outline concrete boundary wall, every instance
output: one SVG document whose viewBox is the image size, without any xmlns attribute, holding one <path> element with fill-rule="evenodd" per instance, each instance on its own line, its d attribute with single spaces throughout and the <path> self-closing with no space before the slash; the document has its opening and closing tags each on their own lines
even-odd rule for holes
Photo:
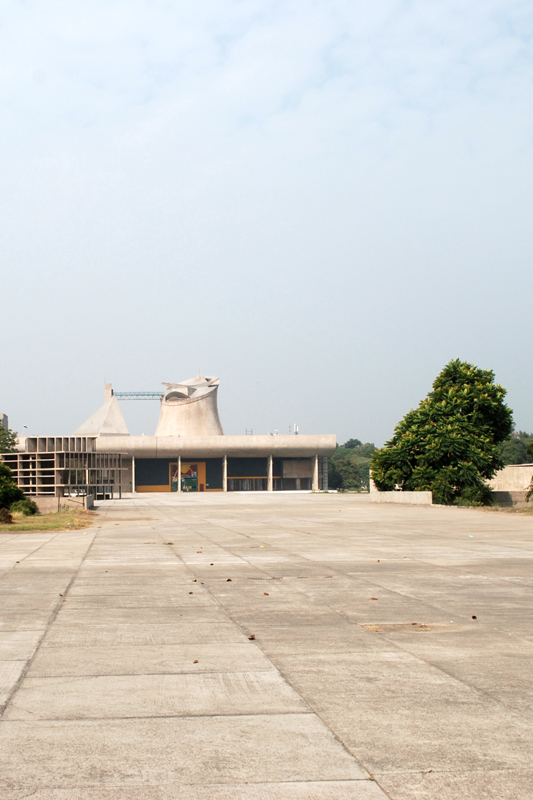
<svg viewBox="0 0 533 800">
<path fill-rule="evenodd" d="M 530 484 L 533 480 L 533 464 L 531 463 L 516 465 L 509 465 L 497 472 L 494 478 L 488 481 L 488 484 L 495 493 L 507 493 L 526 492 Z"/>
<path fill-rule="evenodd" d="M 33 496 L 29 498 L 37 504 L 40 513 L 54 513 L 59 511 L 66 507 L 68 508 L 91 509 L 94 507 L 94 499 L 91 494 L 86 496 L 72 497 L 51 497 Z"/>
<path fill-rule="evenodd" d="M 417 505 L 433 505 L 432 491 L 387 491 L 383 492 L 374 490 L 370 492 L 370 501 L 376 503 L 391 503 Z"/>
<path fill-rule="evenodd" d="M 500 505 L 509 507 L 513 506 L 522 507 L 531 507 L 532 503 L 526 500 L 526 491 L 493 491 L 493 499 Z"/>
</svg>

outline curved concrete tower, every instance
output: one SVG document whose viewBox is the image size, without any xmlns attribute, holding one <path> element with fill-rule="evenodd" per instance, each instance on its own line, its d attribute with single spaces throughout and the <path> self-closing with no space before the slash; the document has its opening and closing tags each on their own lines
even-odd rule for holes
<svg viewBox="0 0 533 800">
<path fill-rule="evenodd" d="M 200 375 L 195 378 L 184 381 L 178 384 L 162 383 L 168 388 L 162 398 L 160 416 L 155 437 L 174 436 L 201 437 L 217 435 L 223 435 L 223 431 L 218 414 L 217 401 L 217 395 L 219 379 Z"/>
</svg>

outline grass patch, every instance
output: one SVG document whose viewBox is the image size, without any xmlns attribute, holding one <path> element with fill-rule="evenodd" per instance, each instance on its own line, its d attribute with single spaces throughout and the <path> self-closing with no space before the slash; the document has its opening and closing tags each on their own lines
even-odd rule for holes
<svg viewBox="0 0 533 800">
<path fill-rule="evenodd" d="M 529 506 L 490 506 L 484 507 L 484 510 L 494 512 L 498 512 L 520 514 L 533 514 L 533 503 Z"/>
<path fill-rule="evenodd" d="M 20 532 L 45 531 L 78 530 L 89 527 L 94 522 L 94 512 L 83 509 L 78 509 L 72 508 L 53 513 L 42 514 L 38 514 L 31 516 L 26 516 L 19 512 L 13 513 L 14 524 L 4 524 L 0 525 L 0 532 Z"/>
</svg>

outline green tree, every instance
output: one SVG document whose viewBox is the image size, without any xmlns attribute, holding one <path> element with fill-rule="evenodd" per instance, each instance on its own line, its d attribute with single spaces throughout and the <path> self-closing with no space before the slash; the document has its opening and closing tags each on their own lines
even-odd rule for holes
<svg viewBox="0 0 533 800">
<path fill-rule="evenodd" d="M 363 443 L 357 439 L 350 439 L 343 445 L 337 448 L 333 456 L 329 459 L 328 482 L 330 488 L 335 489 L 353 491 L 364 491 L 369 489 L 369 474 L 370 456 L 376 449 L 373 443 Z"/>
<path fill-rule="evenodd" d="M 510 464 L 522 464 L 529 462 L 528 448 L 533 441 L 533 434 L 529 434 L 523 431 L 513 431 L 500 445 L 502 457 L 505 465 Z"/>
<path fill-rule="evenodd" d="M 351 439 L 347 440 L 342 447 L 349 449 L 354 449 L 359 447 L 363 444 L 360 440 L 351 438 L 353 439 Z"/>
<path fill-rule="evenodd" d="M 9 429 L 4 428 L 4 426 L 0 424 L 0 453 L 7 453 L 16 452 L 17 440 L 17 433 Z"/>
<path fill-rule="evenodd" d="M 459 360 L 451 360 L 433 383 L 433 391 L 422 401 L 417 409 L 410 411 L 396 427 L 393 438 L 373 454 L 371 462 L 372 475 L 378 490 L 431 490 L 436 503 L 486 504 L 491 502 L 491 492 L 485 482 L 504 466 L 500 445 L 512 431 L 512 412 L 504 402 L 506 390 L 494 382 L 494 373 Z"/>
<path fill-rule="evenodd" d="M 12 503 L 13 503 L 24 498 L 24 495 L 22 491 L 13 480 L 11 471 L 5 464 L 0 461 L 0 508 L 4 508 L 9 509 Z"/>
</svg>

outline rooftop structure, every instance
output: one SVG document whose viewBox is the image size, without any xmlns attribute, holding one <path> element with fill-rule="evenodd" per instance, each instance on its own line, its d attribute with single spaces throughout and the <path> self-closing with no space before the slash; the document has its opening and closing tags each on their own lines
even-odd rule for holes
<svg viewBox="0 0 533 800">
<path fill-rule="evenodd" d="M 75 436 L 103 436 L 112 435 L 129 436 L 129 432 L 121 411 L 117 398 L 113 395 L 112 384 L 105 384 L 105 401 L 103 406 L 75 431 Z"/>
<path fill-rule="evenodd" d="M 220 379 L 199 375 L 194 378 L 186 380 L 181 383 L 163 383 L 168 387 L 162 398 L 160 416 L 156 432 L 156 437 L 174 436 L 190 437 L 219 436 L 224 435 L 218 412 L 217 403 L 217 393 Z"/>
</svg>

